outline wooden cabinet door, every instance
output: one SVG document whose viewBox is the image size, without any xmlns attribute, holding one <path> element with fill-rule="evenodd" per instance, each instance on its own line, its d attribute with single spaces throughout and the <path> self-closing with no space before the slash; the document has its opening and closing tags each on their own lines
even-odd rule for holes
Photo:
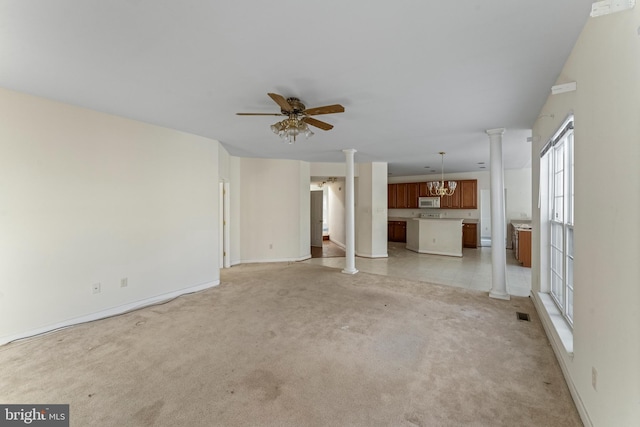
<svg viewBox="0 0 640 427">
<path fill-rule="evenodd" d="M 477 180 L 464 180 L 458 182 L 458 189 L 460 192 L 459 196 L 460 200 L 459 204 L 461 209 L 477 209 Z"/>
<path fill-rule="evenodd" d="M 396 208 L 397 206 L 396 202 L 397 194 L 397 184 L 388 184 L 388 208 Z"/>
<path fill-rule="evenodd" d="M 477 224 L 473 223 L 467 223 L 463 225 L 463 247 L 468 248 L 477 248 Z"/>
<path fill-rule="evenodd" d="M 407 186 L 407 208 L 418 208 L 419 183 L 408 183 Z"/>
<path fill-rule="evenodd" d="M 388 221 L 388 241 L 399 242 L 406 242 L 406 221 Z"/>
<path fill-rule="evenodd" d="M 518 259 L 524 267 L 531 267 L 531 230 L 518 230 L 518 249 L 517 253 Z"/>
<path fill-rule="evenodd" d="M 419 192 L 418 196 L 421 197 L 425 197 L 429 196 L 428 183 L 426 182 L 420 182 L 419 185 Z"/>
<path fill-rule="evenodd" d="M 400 184 L 396 184 L 397 188 L 396 201 L 396 208 L 406 208 L 408 207 L 408 203 L 407 184 L 405 183 L 398 183 Z"/>
<path fill-rule="evenodd" d="M 441 196 L 441 208 L 445 208 L 456 209 L 460 208 L 460 191 L 459 187 L 460 185 L 457 180 L 457 185 L 456 189 L 453 194 L 454 195 L 448 196 Z M 447 180 L 445 182 L 445 188 L 449 188 Z"/>
<path fill-rule="evenodd" d="M 406 242 L 406 222 L 404 221 L 399 221 L 397 238 L 398 238 L 397 242 Z"/>
</svg>

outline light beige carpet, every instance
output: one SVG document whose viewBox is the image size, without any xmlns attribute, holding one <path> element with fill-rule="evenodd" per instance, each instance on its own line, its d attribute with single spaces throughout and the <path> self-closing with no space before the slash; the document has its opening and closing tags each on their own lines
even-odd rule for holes
<svg viewBox="0 0 640 427">
<path fill-rule="evenodd" d="M 223 271 L 221 286 L 160 305 L 0 347 L 0 403 L 70 403 L 71 426 L 563 426 L 582 426 L 557 363 L 529 299 L 492 300 L 484 293 L 362 273 L 349 276 L 325 267 L 287 263 L 237 266 Z M 518 321 L 516 311 L 530 313 L 532 322 Z"/>
</svg>

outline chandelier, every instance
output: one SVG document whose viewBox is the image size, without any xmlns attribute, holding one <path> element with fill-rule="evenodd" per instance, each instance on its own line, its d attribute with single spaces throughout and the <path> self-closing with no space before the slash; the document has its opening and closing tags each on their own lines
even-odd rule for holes
<svg viewBox="0 0 640 427">
<path fill-rule="evenodd" d="M 457 181 L 447 181 L 448 187 L 445 187 L 444 174 L 444 169 L 443 165 L 445 152 L 439 152 L 442 158 L 441 159 L 442 166 L 441 173 L 441 181 L 429 182 L 428 187 L 430 195 L 435 196 L 450 196 L 454 194 L 457 185 Z"/>
<path fill-rule="evenodd" d="M 308 138 L 314 135 L 314 134 L 309 128 L 307 124 L 304 120 L 304 115 L 293 113 L 295 114 L 290 114 L 288 118 L 272 125 L 271 126 L 271 130 L 280 137 L 281 137 L 283 141 L 291 144 L 295 142 L 297 136 L 301 134 Z"/>
</svg>

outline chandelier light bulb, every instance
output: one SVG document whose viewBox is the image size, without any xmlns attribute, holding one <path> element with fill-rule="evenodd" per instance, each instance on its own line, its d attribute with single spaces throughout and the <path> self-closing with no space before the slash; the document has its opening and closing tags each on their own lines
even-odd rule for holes
<svg viewBox="0 0 640 427">
<path fill-rule="evenodd" d="M 445 187 L 444 174 L 444 156 L 445 152 L 440 152 L 441 158 L 441 181 L 429 182 L 428 187 L 430 195 L 435 196 L 450 196 L 454 194 L 457 184 L 455 181 L 447 181 L 448 188 L 446 185 Z"/>
<path fill-rule="evenodd" d="M 303 134 L 307 139 L 314 135 L 314 134 L 308 126 L 306 122 L 304 122 L 304 115 L 291 114 L 288 118 L 280 122 L 274 124 L 270 127 L 273 132 L 282 138 L 283 142 L 286 142 L 290 144 L 295 143 L 297 135 Z"/>
</svg>

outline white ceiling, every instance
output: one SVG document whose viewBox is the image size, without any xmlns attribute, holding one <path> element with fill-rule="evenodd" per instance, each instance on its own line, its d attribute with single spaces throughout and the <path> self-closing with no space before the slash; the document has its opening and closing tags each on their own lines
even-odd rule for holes
<svg viewBox="0 0 640 427">
<path fill-rule="evenodd" d="M 232 155 L 326 162 L 344 162 L 343 148 L 356 148 L 356 162 L 387 161 L 392 176 L 427 174 L 426 165 L 440 172 L 440 151 L 446 151 L 444 172 L 477 171 L 481 162 L 489 163 L 489 144 L 485 129 L 506 127 L 503 147 L 505 168 L 530 167 L 530 129 L 589 15 L 591 2 L 583 0 L 496 0 L 436 1 L 328 0 L 312 2 L 288 0 L 253 1 L 225 0 L 0 0 L 0 86 L 217 139 Z M 345 106 L 345 113 L 317 117 L 336 126 L 329 132 L 314 128 L 315 136 L 292 145 L 284 144 L 268 128 L 280 118 L 235 116 L 236 112 L 279 112 L 279 108 L 266 94 L 270 92 L 299 97 L 308 107 L 339 103 Z"/>
</svg>

